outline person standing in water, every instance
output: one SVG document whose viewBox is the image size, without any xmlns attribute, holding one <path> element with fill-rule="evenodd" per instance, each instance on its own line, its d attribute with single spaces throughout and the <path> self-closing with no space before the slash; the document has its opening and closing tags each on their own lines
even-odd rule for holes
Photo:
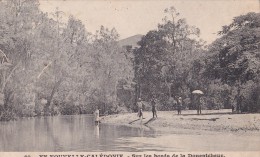
<svg viewBox="0 0 260 157">
<path fill-rule="evenodd" d="M 153 98 L 151 102 L 152 108 L 153 118 L 155 118 L 156 117 L 157 118 L 156 106 L 155 98 Z"/>
<path fill-rule="evenodd" d="M 177 101 L 177 105 L 178 115 L 182 114 L 181 113 L 182 107 L 182 98 L 180 96 Z"/>
<path fill-rule="evenodd" d="M 99 119 L 99 110 L 97 106 L 96 109 L 94 112 L 94 120 L 96 125 L 98 125 L 100 120 Z"/>
</svg>

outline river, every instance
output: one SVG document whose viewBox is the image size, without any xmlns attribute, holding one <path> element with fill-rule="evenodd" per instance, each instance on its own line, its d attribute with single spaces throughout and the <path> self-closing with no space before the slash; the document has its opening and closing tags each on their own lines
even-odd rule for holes
<svg viewBox="0 0 260 157">
<path fill-rule="evenodd" d="M 152 128 L 144 127 L 136 128 L 127 126 L 103 124 L 95 125 L 93 121 L 93 116 L 89 115 L 74 115 L 72 116 L 40 117 L 32 118 L 26 118 L 15 121 L 5 122 L 0 122 L 0 151 L 17 151 L 15 152 L 40 151 L 56 152 L 65 151 L 211 151 L 213 150 L 218 151 L 259 150 L 260 141 L 259 138 L 251 137 L 240 137 L 233 135 L 212 134 L 208 135 L 194 134 L 196 135 L 185 134 L 156 132 Z"/>
</svg>

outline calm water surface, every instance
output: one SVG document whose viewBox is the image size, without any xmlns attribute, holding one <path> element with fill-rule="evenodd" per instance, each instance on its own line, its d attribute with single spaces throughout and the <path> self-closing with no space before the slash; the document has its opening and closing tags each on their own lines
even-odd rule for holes
<svg viewBox="0 0 260 157">
<path fill-rule="evenodd" d="M 117 150 L 127 151 L 138 151 L 134 148 L 126 148 L 120 139 L 128 137 L 140 137 L 145 136 L 153 139 L 156 135 L 154 131 L 149 129 L 134 128 L 125 126 L 100 124 L 98 127 L 94 123 L 93 116 L 89 115 L 74 115 L 72 116 L 41 117 L 40 118 L 22 119 L 17 121 L 7 122 L 0 122 L 0 151 L 110 151 Z"/>
<path fill-rule="evenodd" d="M 73 116 L 41 117 L 39 118 L 23 119 L 10 122 L 0 122 L 0 151 L 213 151 L 226 151 L 260 150 L 258 147 L 260 144 L 260 138 L 252 136 L 246 137 L 240 137 L 233 135 L 223 135 L 219 134 L 209 135 L 193 134 L 195 135 L 173 133 L 169 134 L 156 132 L 151 128 L 146 127 L 138 128 L 116 125 L 101 124 L 97 126 L 94 124 L 92 115 L 75 115 Z"/>
</svg>

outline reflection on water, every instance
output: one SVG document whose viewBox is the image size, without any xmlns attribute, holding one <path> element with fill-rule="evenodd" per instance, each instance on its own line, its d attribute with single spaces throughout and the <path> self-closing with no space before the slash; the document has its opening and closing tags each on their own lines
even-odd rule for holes
<svg viewBox="0 0 260 157">
<path fill-rule="evenodd" d="M 242 137 L 231 134 L 221 134 L 217 133 L 205 135 L 197 134 L 181 134 L 177 132 L 170 134 L 159 134 L 152 129 L 144 125 L 140 125 L 138 128 L 116 125 L 100 124 L 96 125 L 92 116 L 90 115 L 79 115 L 75 116 L 68 116 L 46 117 L 25 119 L 9 122 L 0 122 L 0 151 L 246 151 L 259 150 L 260 140 L 257 136 Z"/>
<path fill-rule="evenodd" d="M 94 134 L 97 139 L 99 139 L 99 131 L 100 129 L 99 124 L 95 124 L 94 133 L 96 134 Z"/>
<path fill-rule="evenodd" d="M 0 122 L 0 151 L 106 151 L 121 150 L 126 151 L 130 149 L 121 148 L 122 143 L 121 138 L 130 137 L 137 137 L 144 136 L 151 137 L 155 135 L 155 131 L 148 129 L 132 128 L 132 127 L 112 125 L 101 124 L 95 125 L 92 115 L 79 115 L 75 116 L 65 116 L 49 117 L 45 117 L 26 119 L 22 119 L 17 121 L 7 122 Z"/>
</svg>

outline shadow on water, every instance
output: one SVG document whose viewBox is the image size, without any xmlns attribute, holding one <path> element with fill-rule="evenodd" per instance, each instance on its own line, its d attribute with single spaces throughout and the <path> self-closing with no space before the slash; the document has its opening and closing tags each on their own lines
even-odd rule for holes
<svg viewBox="0 0 260 157">
<path fill-rule="evenodd" d="M 155 132 L 155 129 L 147 125 L 150 124 L 148 123 L 155 121 L 155 118 L 150 118 L 148 121 L 143 123 L 142 120 L 138 119 L 132 121 L 127 124 L 133 124 L 135 122 L 140 121 L 140 129 L 146 128 L 151 131 L 154 132 Z M 142 118 L 145 119 L 147 118 Z"/>
</svg>

